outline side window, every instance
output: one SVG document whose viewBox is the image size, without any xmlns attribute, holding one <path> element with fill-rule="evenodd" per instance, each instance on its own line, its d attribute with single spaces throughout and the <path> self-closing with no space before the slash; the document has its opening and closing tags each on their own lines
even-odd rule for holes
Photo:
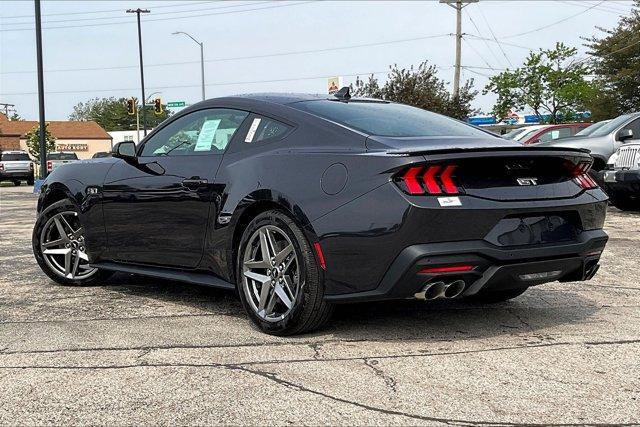
<svg viewBox="0 0 640 427">
<path fill-rule="evenodd" d="M 550 141 L 562 138 L 571 137 L 571 128 L 561 128 L 559 129 L 555 129 L 547 132 L 541 135 L 539 139 L 541 143 L 542 142 Z"/>
<path fill-rule="evenodd" d="M 244 141 L 246 143 L 252 143 L 273 141 L 279 139 L 285 135 L 290 128 L 288 125 L 272 119 L 264 117 L 255 117 L 251 122 Z"/>
<path fill-rule="evenodd" d="M 220 154 L 224 152 L 234 134 L 247 116 L 248 112 L 228 109 L 209 109 L 194 112 L 178 119 L 161 130 L 145 143 L 142 150 L 141 156 L 145 157 L 154 156 L 166 156 Z"/>
<path fill-rule="evenodd" d="M 633 132 L 633 139 L 640 139 L 640 119 L 636 119 L 624 127 L 623 129 L 631 129 Z"/>
</svg>

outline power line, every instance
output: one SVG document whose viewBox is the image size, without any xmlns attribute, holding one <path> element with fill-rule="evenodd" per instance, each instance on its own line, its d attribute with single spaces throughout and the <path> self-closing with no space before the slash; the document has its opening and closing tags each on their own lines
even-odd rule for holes
<svg viewBox="0 0 640 427">
<path fill-rule="evenodd" d="M 626 10 L 615 8 L 610 5 L 600 5 L 599 7 L 597 4 L 595 10 L 611 13 L 618 15 L 623 14 L 628 12 L 628 9 Z M 560 2 L 570 6 L 588 8 L 589 6 L 580 2 L 560 1 Z"/>
<path fill-rule="evenodd" d="M 186 16 L 151 19 L 145 19 L 145 22 L 176 20 L 194 18 L 198 18 L 206 16 L 224 15 L 231 14 L 270 9 L 302 5 L 310 3 L 314 3 L 319 0 L 311 0 L 295 3 L 277 4 L 269 6 L 222 12 L 208 13 L 199 13 L 195 15 Z M 43 29 L 51 30 L 54 29 L 64 29 L 89 27 L 123 25 L 128 25 L 135 24 L 132 22 L 111 22 L 107 23 L 84 24 L 78 25 L 56 26 L 43 27 Z M 0 32 L 32 31 L 32 28 L 21 28 L 19 29 L 1 29 Z"/>
<path fill-rule="evenodd" d="M 487 48 L 493 57 L 496 61 L 496 63 L 500 63 L 501 61 L 500 60 L 494 52 L 486 40 L 483 40 L 484 44 Z M 480 36 L 482 34 L 478 26 L 468 10 L 466 11 L 465 11 L 472 24 Z"/>
<path fill-rule="evenodd" d="M 509 65 L 513 67 L 513 65 L 510 60 L 501 44 L 498 40 L 495 34 L 492 29 L 492 28 L 483 11 L 481 7 L 478 7 L 479 10 L 481 15 L 487 26 L 494 40 L 498 45 L 498 46 Z"/>
<path fill-rule="evenodd" d="M 359 44 L 327 48 L 306 50 L 285 52 L 247 56 L 230 57 L 205 60 L 206 63 L 210 63 L 261 58 L 295 55 L 313 53 L 319 53 L 350 49 L 385 45 L 430 39 L 435 38 L 451 36 L 453 34 L 437 34 L 418 37 L 370 43 Z M 45 70 L 49 73 L 54 72 L 85 71 L 91 71 L 112 70 L 137 68 L 139 65 L 122 65 L 124 66 L 104 67 L 72 68 Z M 200 63 L 200 61 L 184 61 L 180 62 L 170 62 L 145 65 L 147 68 L 152 67 L 182 65 Z M 10 71 L 0 72 L 0 74 L 22 74 L 35 72 L 35 70 L 27 71 Z"/>
<path fill-rule="evenodd" d="M 490 65 L 488 61 L 482 56 L 478 50 L 463 37 L 463 41 L 465 41 L 466 45 L 470 47 L 477 55 L 486 65 L 489 69 L 494 70 L 496 69 Z"/>
<path fill-rule="evenodd" d="M 274 3 L 274 1 L 259 1 L 234 5 L 230 5 L 214 7 L 210 7 L 187 10 L 179 11 L 170 11 L 154 13 L 154 16 L 197 12 L 242 7 L 252 5 L 270 3 Z M 128 16 L 105 16 L 101 17 L 79 18 L 70 19 L 52 20 L 44 22 L 44 24 L 88 21 L 107 20 L 112 19 L 123 20 L 127 20 Z M 5 23 L 2 25 L 28 25 L 32 23 L 29 21 L 25 22 L 19 22 Z M 122 10 L 119 11 L 121 14 Z"/>
<path fill-rule="evenodd" d="M 602 0 L 596 4 L 591 6 L 586 9 L 575 14 L 554 22 L 541 27 L 540 27 L 520 33 L 504 36 L 501 37 L 501 39 L 505 39 L 518 37 L 529 34 L 537 32 L 564 22 L 581 15 L 605 2 L 607 0 Z"/>
<path fill-rule="evenodd" d="M 42 14 L 42 16 L 60 16 L 93 14 L 102 13 L 122 13 L 122 8 L 118 9 L 105 10 L 91 11 L 65 12 L 58 13 Z M 201 1 L 199 2 L 189 2 L 177 3 L 168 5 L 164 5 L 154 6 L 154 9 L 163 8 L 179 7 L 190 6 L 207 3 L 213 3 L 216 1 Z M 0 19 L 4 20 L 5 19 L 30 18 L 34 18 L 34 15 L 20 15 L 16 16 L 0 16 Z"/>
</svg>

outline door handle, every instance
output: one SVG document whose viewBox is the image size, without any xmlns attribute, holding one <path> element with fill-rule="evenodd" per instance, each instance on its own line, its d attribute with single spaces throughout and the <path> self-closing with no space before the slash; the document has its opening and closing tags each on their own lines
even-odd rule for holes
<svg viewBox="0 0 640 427">
<path fill-rule="evenodd" d="M 209 181 L 206 179 L 197 179 L 193 178 L 191 179 L 186 179 L 182 181 L 182 185 L 190 189 L 195 189 L 202 186 L 206 185 Z"/>
</svg>

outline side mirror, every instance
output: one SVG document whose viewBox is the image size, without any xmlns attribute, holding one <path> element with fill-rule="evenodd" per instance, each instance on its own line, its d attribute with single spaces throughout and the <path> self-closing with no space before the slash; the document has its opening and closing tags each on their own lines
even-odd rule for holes
<svg viewBox="0 0 640 427">
<path fill-rule="evenodd" d="M 634 135 L 633 130 L 629 129 L 622 129 L 618 134 L 618 139 L 619 141 L 623 141 L 634 138 Z"/>
<path fill-rule="evenodd" d="M 120 158 L 126 160 L 132 160 L 136 159 L 136 144 L 132 141 L 123 141 L 114 145 L 112 152 L 112 157 Z"/>
</svg>

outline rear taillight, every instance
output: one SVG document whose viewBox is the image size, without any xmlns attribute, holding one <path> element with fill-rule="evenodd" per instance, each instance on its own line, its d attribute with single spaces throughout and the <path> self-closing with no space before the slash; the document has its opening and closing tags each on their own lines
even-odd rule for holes
<svg viewBox="0 0 640 427">
<path fill-rule="evenodd" d="M 50 172 L 52 171 L 52 163 L 51 161 L 47 161 L 47 171 Z"/>
<path fill-rule="evenodd" d="M 573 179 L 578 185 L 584 189 L 593 189 L 598 188 L 598 185 L 588 173 L 591 166 L 591 162 L 581 162 L 574 166 L 572 171 Z"/>
<path fill-rule="evenodd" d="M 440 194 L 459 194 L 461 191 L 456 183 L 454 174 L 457 169 L 457 165 L 427 165 L 425 166 L 413 166 L 400 173 L 398 176 L 400 182 L 404 183 L 405 191 L 412 195 L 431 194 L 435 195 Z"/>
<path fill-rule="evenodd" d="M 32 172 L 34 169 L 33 163 L 29 163 L 29 167 Z"/>
</svg>

